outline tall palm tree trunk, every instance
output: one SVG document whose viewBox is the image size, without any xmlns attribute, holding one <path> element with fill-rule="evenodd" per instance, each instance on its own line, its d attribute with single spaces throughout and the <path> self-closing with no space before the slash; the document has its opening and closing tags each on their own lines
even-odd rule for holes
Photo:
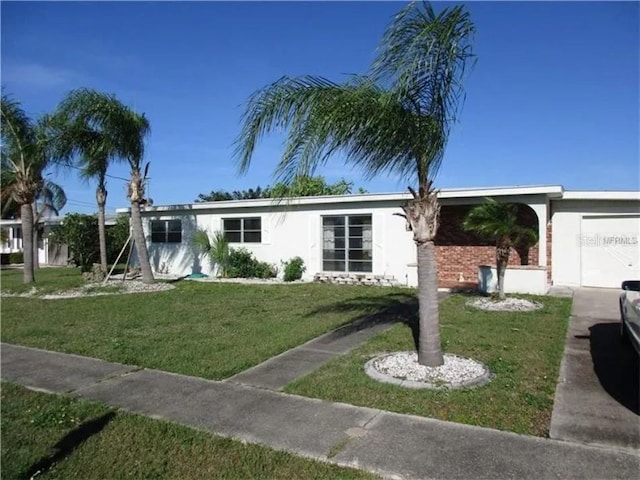
<svg viewBox="0 0 640 480">
<path fill-rule="evenodd" d="M 497 286 L 498 291 L 498 295 L 500 299 L 505 299 L 504 284 L 505 275 L 510 253 L 510 245 L 500 242 L 496 248 L 496 267 L 498 279 Z"/>
<path fill-rule="evenodd" d="M 409 188 L 414 198 L 402 206 L 407 224 L 407 228 L 413 232 L 414 241 L 417 247 L 418 282 L 419 325 L 418 348 L 418 363 L 425 366 L 432 367 L 440 366 L 444 363 L 439 334 L 439 312 L 437 294 L 437 268 L 434 241 L 438 227 L 440 207 L 437 197 L 437 192 L 431 190 L 431 184 L 424 182 L 421 187 L 420 194 Z"/>
<path fill-rule="evenodd" d="M 419 331 L 418 362 L 422 365 L 433 367 L 443 365 L 443 356 L 441 348 L 439 332 L 439 308 L 437 294 L 437 270 L 434 241 L 417 244 L 417 259 L 418 277 Z"/>
<path fill-rule="evenodd" d="M 37 220 L 36 222 L 34 218 L 34 223 L 32 240 L 33 250 L 33 266 L 34 272 L 39 269 L 39 251 L 38 247 L 39 235 Z"/>
<path fill-rule="evenodd" d="M 98 222 L 99 244 L 101 268 L 105 274 L 108 270 L 107 257 L 106 242 L 105 219 L 105 209 L 107 196 L 107 192 L 103 185 L 99 185 L 96 190 L 96 197 L 98 208 Z"/>
<path fill-rule="evenodd" d="M 33 238 L 33 211 L 31 203 L 26 203 L 21 205 L 21 219 L 23 239 L 23 260 L 24 264 L 23 273 L 23 283 L 27 284 L 35 282 L 34 273 Z"/>
<path fill-rule="evenodd" d="M 33 235 L 32 239 L 33 247 L 33 267 L 34 271 L 39 269 L 39 254 L 38 249 L 39 233 L 38 229 L 39 219 L 40 216 L 38 212 L 37 205 L 37 200 L 32 204 L 33 214 Z"/>
<path fill-rule="evenodd" d="M 143 283 L 154 283 L 154 278 L 149 259 L 148 251 L 144 234 L 140 210 L 140 205 L 145 201 L 144 196 L 144 187 L 142 177 L 138 168 L 132 168 L 131 177 L 129 184 L 128 196 L 131 202 L 131 226 L 133 239 L 135 243 L 138 260 L 141 270 Z"/>
<path fill-rule="evenodd" d="M 131 202 L 131 221 L 132 235 L 135 242 L 137 256 L 139 264 L 141 268 L 142 278 L 143 283 L 154 283 L 154 278 L 149 259 L 148 251 L 144 234 L 141 217 L 139 204 L 136 202 Z"/>
</svg>

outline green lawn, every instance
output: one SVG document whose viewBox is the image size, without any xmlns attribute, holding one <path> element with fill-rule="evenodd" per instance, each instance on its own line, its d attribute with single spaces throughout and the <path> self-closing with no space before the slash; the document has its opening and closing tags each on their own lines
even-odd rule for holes
<svg viewBox="0 0 640 480">
<path fill-rule="evenodd" d="M 260 446 L 222 438 L 175 424 L 112 410 L 102 404 L 35 392 L 7 383 L 2 383 L 1 452 L 1 475 L 3 479 L 27 479 L 40 470 L 36 478 L 66 478 L 99 479 L 130 478 L 179 479 L 196 478 L 257 479 L 276 478 L 317 479 L 370 479 L 375 477 L 365 472 L 344 468 L 306 459 Z"/>
<path fill-rule="evenodd" d="M 412 290 L 353 286 L 313 284 L 278 285 L 247 285 L 182 281 L 175 284 L 177 289 L 163 292 L 76 298 L 60 300 L 44 300 L 36 298 L 3 298 L 0 306 L 2 318 L 2 341 L 17 344 L 77 354 L 211 379 L 224 379 L 345 323 L 411 296 Z M 60 274 L 60 284 L 69 285 L 80 275 L 77 269 L 41 269 L 37 277 L 50 288 L 55 289 L 55 275 Z M 15 271 L 2 271 L 2 287 L 15 285 Z"/>
<path fill-rule="evenodd" d="M 44 294 L 79 287 L 86 283 L 81 275 L 79 268 L 68 267 L 68 268 L 47 268 L 39 268 L 35 273 L 36 281 L 36 287 L 39 293 Z M 32 289 L 34 285 L 27 285 L 23 283 L 23 273 L 22 269 L 8 269 L 0 271 L 0 287 L 2 292 L 13 293 L 26 293 Z"/>
<path fill-rule="evenodd" d="M 172 291 L 45 301 L 37 298 L 2 298 L 2 340 L 6 342 L 72 353 L 211 379 L 223 379 L 361 316 L 412 297 L 412 290 L 315 284 L 275 285 L 246 285 L 181 281 Z M 415 307 L 400 309 L 408 320 L 371 340 L 348 355 L 337 358 L 315 372 L 287 386 L 286 392 L 335 401 L 542 436 L 547 435 L 570 309 L 571 300 L 546 297 L 535 298 L 546 306 L 542 310 L 530 313 L 483 312 L 464 305 L 469 296 L 453 295 L 443 302 L 440 309 L 441 337 L 445 350 L 485 362 L 496 375 L 491 383 L 478 389 L 449 391 L 411 390 L 374 381 L 363 373 L 363 364 L 378 353 L 414 349 L 409 323 L 415 319 Z M 54 291 L 59 284 L 72 285 L 80 275 L 76 269 L 42 269 L 41 282 Z M 2 271 L 2 288 L 16 284 L 16 271 Z"/>
<path fill-rule="evenodd" d="M 483 312 L 464 305 L 469 296 L 453 295 L 442 302 L 440 312 L 441 337 L 445 351 L 477 359 L 487 364 L 496 376 L 488 385 L 475 389 L 444 391 L 414 390 L 374 381 L 364 373 L 363 366 L 366 361 L 380 353 L 414 349 L 410 328 L 404 324 L 398 325 L 374 338 L 347 356 L 338 358 L 316 371 L 288 385 L 284 391 L 295 394 L 398 412 L 417 415 L 541 436 L 547 436 L 550 421 L 557 378 L 564 345 L 571 303 L 568 299 L 545 297 L 535 298 L 546 306 L 541 311 L 529 313 Z"/>
</svg>

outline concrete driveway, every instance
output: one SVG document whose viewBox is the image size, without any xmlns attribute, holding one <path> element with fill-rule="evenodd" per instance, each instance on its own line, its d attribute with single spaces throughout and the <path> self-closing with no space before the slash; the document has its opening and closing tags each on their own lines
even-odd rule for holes
<svg viewBox="0 0 640 480">
<path fill-rule="evenodd" d="M 601 445 L 635 449 L 640 449 L 640 375 L 638 354 L 629 346 L 622 345 L 619 334 L 619 315 L 618 298 L 621 291 L 613 289 L 579 288 L 574 294 L 572 311 L 556 394 L 550 429 L 550 438 Z"/>
</svg>

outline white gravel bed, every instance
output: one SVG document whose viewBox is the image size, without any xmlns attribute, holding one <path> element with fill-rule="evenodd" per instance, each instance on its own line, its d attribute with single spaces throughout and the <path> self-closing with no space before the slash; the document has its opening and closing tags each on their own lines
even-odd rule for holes
<svg viewBox="0 0 640 480">
<path fill-rule="evenodd" d="M 256 278 L 222 278 L 214 277 L 192 278 L 186 277 L 183 279 L 193 281 L 215 283 L 226 283 L 249 284 L 286 284 L 309 283 L 302 280 L 297 280 L 289 282 L 285 282 L 284 280 L 277 278 L 270 278 L 266 279 Z"/>
<path fill-rule="evenodd" d="M 438 389 L 472 387 L 481 385 L 489 381 L 491 377 L 491 373 L 487 366 L 477 361 L 452 354 L 444 354 L 444 365 L 437 367 L 426 367 L 418 363 L 418 356 L 416 352 L 396 352 L 377 357 L 369 361 L 365 366 L 366 373 L 374 379 L 388 383 L 392 383 L 411 388 L 425 388 Z"/>
<path fill-rule="evenodd" d="M 19 297 L 36 298 L 48 300 L 110 295 L 152 292 L 164 291 L 174 289 L 174 285 L 163 283 L 144 284 L 140 281 L 130 280 L 123 282 L 119 280 L 110 280 L 104 285 L 101 283 L 92 283 L 86 284 L 81 287 L 51 294 L 39 295 L 36 286 L 28 292 L 18 294 L 6 293 L 2 293 L 2 297 Z M 106 287 L 106 291 L 99 291 L 104 287 Z M 118 287 L 117 291 L 112 287 Z"/>
<path fill-rule="evenodd" d="M 503 300 L 496 300 L 489 298 L 484 298 L 484 297 L 468 301 L 466 305 L 479 309 L 489 311 L 518 311 L 522 312 L 533 311 L 543 308 L 543 304 L 533 301 L 517 298 L 507 298 Z"/>
</svg>

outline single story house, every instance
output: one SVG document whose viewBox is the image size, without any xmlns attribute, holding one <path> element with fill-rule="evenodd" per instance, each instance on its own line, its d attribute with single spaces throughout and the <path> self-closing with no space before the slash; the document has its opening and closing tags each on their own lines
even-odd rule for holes
<svg viewBox="0 0 640 480">
<path fill-rule="evenodd" d="M 404 219 L 394 214 L 401 212 L 400 205 L 411 197 L 408 193 L 306 197 L 276 201 L 268 199 L 210 202 L 146 207 L 142 215 L 152 266 L 156 272 L 186 275 L 196 272 L 212 274 L 208 260 L 198 253 L 191 239 L 197 228 L 210 232 L 223 231 L 232 248 L 243 247 L 252 252 L 257 259 L 278 265 L 295 256 L 301 257 L 307 267 L 303 279 L 345 282 L 393 283 L 411 286 L 417 285 L 416 249 L 410 232 L 406 231 Z M 460 189 L 443 189 L 438 194 L 441 204 L 440 225 L 435 242 L 438 267 L 438 282 L 441 287 L 495 283 L 495 247 L 493 242 L 464 231 L 460 225 L 467 212 L 488 197 L 501 201 L 521 204 L 520 220 L 538 230 L 539 242 L 527 251 L 512 251 L 505 281 L 507 290 L 525 293 L 545 293 L 550 285 L 581 286 L 618 288 L 623 279 L 640 278 L 639 246 L 640 226 L 640 191 L 568 191 L 559 185 Z"/>
<path fill-rule="evenodd" d="M 66 266 L 68 263 L 68 248 L 65 246 L 55 245 L 49 241 L 48 236 L 52 226 L 60 224 L 64 217 L 60 216 L 50 216 L 42 219 L 39 224 L 40 232 L 38 240 L 38 262 L 42 265 L 49 265 Z M 7 254 L 23 252 L 23 240 L 21 219 L 4 219 L 0 220 L 0 227 L 4 232 L 4 237 L 0 247 L 0 253 Z"/>
</svg>

